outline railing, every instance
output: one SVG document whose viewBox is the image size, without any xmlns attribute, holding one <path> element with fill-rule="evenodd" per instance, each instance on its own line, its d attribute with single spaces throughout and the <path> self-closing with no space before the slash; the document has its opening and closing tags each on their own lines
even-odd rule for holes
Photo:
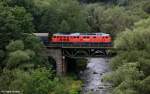
<svg viewBox="0 0 150 94">
<path fill-rule="evenodd" d="M 105 48 L 112 47 L 112 43 L 67 43 L 63 42 L 59 43 L 55 43 L 46 41 L 43 43 L 48 47 L 54 47 L 67 48 L 77 48 L 75 47 L 80 48 Z"/>
</svg>

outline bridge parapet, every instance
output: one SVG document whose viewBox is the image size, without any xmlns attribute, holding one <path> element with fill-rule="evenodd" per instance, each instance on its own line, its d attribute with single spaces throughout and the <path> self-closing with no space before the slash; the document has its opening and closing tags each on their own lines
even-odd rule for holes
<svg viewBox="0 0 150 94">
<path fill-rule="evenodd" d="M 89 48 L 103 48 L 108 49 L 112 48 L 112 43 L 56 43 L 48 42 L 44 42 L 45 46 L 51 48 L 86 48 L 84 49 Z"/>
</svg>

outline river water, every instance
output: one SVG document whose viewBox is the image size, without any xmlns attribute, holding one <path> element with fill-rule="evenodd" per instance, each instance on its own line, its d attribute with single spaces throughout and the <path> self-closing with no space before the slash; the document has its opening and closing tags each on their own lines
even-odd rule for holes
<svg viewBox="0 0 150 94">
<path fill-rule="evenodd" d="M 84 82 L 81 94 L 109 94 L 109 93 L 111 89 L 110 87 L 112 86 L 108 83 L 104 83 L 102 79 L 103 76 L 108 72 L 110 72 L 109 63 L 108 65 L 109 61 L 108 63 L 109 59 L 107 58 L 88 58 L 88 62 L 87 67 L 84 71 L 80 72 L 81 78 L 83 81 Z"/>
</svg>

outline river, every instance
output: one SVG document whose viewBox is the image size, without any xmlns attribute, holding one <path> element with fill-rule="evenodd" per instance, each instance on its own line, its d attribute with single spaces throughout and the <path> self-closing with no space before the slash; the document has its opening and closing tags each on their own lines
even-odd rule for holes
<svg viewBox="0 0 150 94">
<path fill-rule="evenodd" d="M 109 93 L 111 89 L 110 87 L 112 86 L 108 83 L 104 83 L 102 80 L 102 77 L 108 72 L 110 72 L 109 63 L 108 65 L 109 61 L 108 63 L 109 59 L 107 58 L 88 58 L 88 62 L 87 67 L 84 71 L 80 72 L 80 76 L 84 83 L 83 86 L 81 94 L 109 94 Z"/>
</svg>

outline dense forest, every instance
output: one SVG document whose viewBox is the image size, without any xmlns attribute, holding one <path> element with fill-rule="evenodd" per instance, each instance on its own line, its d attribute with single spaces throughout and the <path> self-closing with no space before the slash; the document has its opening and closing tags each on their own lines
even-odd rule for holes
<svg viewBox="0 0 150 94">
<path fill-rule="evenodd" d="M 53 61 L 43 56 L 43 44 L 31 33 L 36 32 L 49 32 L 53 33 L 58 32 L 103 32 L 111 34 L 113 37 L 114 42 L 114 46 L 117 50 L 117 55 L 112 58 L 110 65 L 112 69 L 111 73 L 104 77 L 104 80 L 112 83 L 113 87 L 112 94 L 150 94 L 150 28 L 150 0 L 0 0 L 0 90 L 18 90 L 26 94 L 78 94 L 81 89 L 82 82 L 75 77 L 69 76 L 60 78 L 55 75 L 55 71 L 52 67 Z"/>
</svg>

